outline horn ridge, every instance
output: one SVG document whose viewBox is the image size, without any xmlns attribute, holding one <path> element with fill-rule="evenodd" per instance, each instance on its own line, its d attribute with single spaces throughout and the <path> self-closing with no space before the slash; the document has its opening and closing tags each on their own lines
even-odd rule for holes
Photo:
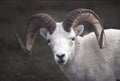
<svg viewBox="0 0 120 81">
<path fill-rule="evenodd" d="M 46 27 L 51 35 L 55 29 L 56 25 L 55 21 L 52 17 L 45 13 L 39 13 L 41 14 L 36 14 L 30 17 L 27 24 L 27 31 L 34 31 L 39 30 L 36 28 L 40 28 L 40 26 Z M 34 27 L 29 27 L 33 25 L 34 25 Z M 49 27 L 50 27 L 50 28 L 49 29 Z"/>
<path fill-rule="evenodd" d="M 96 13 L 89 9 L 78 8 L 80 9 L 76 9 L 70 12 L 66 18 L 64 19 L 62 24 L 65 31 L 70 32 L 72 27 L 77 27 L 80 23 L 84 22 L 88 23 L 92 25 L 95 33 L 96 35 L 97 40 L 99 41 L 101 39 L 103 40 L 99 42 L 99 44 L 104 44 L 105 40 L 105 35 L 103 29 L 102 21 L 100 19 L 96 14 Z M 105 45 L 101 45 L 100 49 L 101 48 L 103 48 L 101 47 Z M 103 34 L 101 34 L 102 31 Z"/>
<path fill-rule="evenodd" d="M 71 27 L 73 24 L 75 19 L 78 19 L 80 14 L 85 13 L 90 13 L 96 17 L 99 21 L 102 26 L 103 26 L 102 22 L 95 12 L 94 12 L 91 10 L 89 9 L 80 8 L 76 9 L 70 12 L 66 18 L 65 18 L 63 22 L 63 26 L 65 30 L 68 30 L 67 28 Z M 83 19 L 85 20 L 90 16 L 86 16 L 87 17 Z M 67 31 L 69 32 L 71 30 Z M 80 20 L 79 21 L 80 23 Z M 83 21 L 83 20 L 82 19 L 82 21 Z"/>
</svg>

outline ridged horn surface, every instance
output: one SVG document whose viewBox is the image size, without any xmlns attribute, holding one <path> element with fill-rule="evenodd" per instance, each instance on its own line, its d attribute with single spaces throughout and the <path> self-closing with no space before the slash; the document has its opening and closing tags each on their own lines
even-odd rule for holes
<svg viewBox="0 0 120 81">
<path fill-rule="evenodd" d="M 85 22 L 91 24 L 93 28 L 93 30 L 95 33 L 96 37 L 98 41 L 99 47 L 102 48 L 104 47 L 105 41 L 105 36 L 104 31 L 102 25 L 102 23 L 99 18 L 93 11 L 89 9 L 85 9 L 79 8 L 80 9 L 76 9 L 70 12 L 66 18 L 64 19 L 63 23 L 63 27 L 65 31 L 70 32 L 71 31 L 71 27 L 77 27 L 77 26 L 81 24 L 79 23 Z"/>
</svg>

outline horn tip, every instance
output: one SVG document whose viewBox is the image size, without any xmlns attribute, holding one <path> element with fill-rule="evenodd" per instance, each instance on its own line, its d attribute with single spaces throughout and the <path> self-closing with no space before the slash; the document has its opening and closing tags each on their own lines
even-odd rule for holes
<svg viewBox="0 0 120 81">
<path fill-rule="evenodd" d="M 16 35 L 16 36 L 20 45 L 20 46 L 23 50 L 25 52 L 26 56 L 31 56 L 31 51 L 27 50 L 22 41 L 19 35 L 18 34 L 17 32 Z"/>
<path fill-rule="evenodd" d="M 31 55 L 31 51 L 28 51 L 26 48 L 24 51 L 26 55 L 26 56 L 30 57 Z"/>
<path fill-rule="evenodd" d="M 103 48 L 105 45 L 105 38 L 104 29 L 102 29 L 100 38 L 98 43 L 101 50 L 102 48 L 103 50 Z"/>
</svg>

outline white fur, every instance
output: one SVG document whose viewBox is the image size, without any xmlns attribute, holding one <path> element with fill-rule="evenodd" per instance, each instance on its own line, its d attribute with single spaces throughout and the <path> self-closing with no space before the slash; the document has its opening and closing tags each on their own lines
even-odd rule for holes
<svg viewBox="0 0 120 81">
<path fill-rule="evenodd" d="M 56 29 L 55 29 L 54 33 L 50 35 L 47 31 L 46 39 L 50 39 L 51 43 L 48 45 L 50 45 L 54 55 L 55 60 L 59 65 L 61 69 L 65 74 L 71 81 L 116 81 L 116 79 L 120 79 L 120 30 L 111 29 L 105 30 L 106 39 L 106 43 L 104 48 L 102 49 L 99 48 L 97 40 L 94 33 L 91 33 L 82 37 L 79 36 L 75 34 L 76 30 L 75 29 L 75 33 L 72 28 L 70 33 L 65 31 L 64 30 L 62 26 L 61 28 L 61 23 L 57 23 Z M 64 58 L 63 58 L 65 62 L 63 64 L 59 64 L 57 61 L 60 59 L 57 57 L 56 58 L 56 54 L 63 54 L 64 52 L 65 56 Z M 75 35 L 75 41 L 72 41 L 71 38 L 74 37 Z M 79 31 L 79 33 L 83 31 L 82 29 L 78 29 Z M 41 35 L 43 36 L 42 33 Z M 44 37 L 45 39 L 45 36 Z"/>
</svg>

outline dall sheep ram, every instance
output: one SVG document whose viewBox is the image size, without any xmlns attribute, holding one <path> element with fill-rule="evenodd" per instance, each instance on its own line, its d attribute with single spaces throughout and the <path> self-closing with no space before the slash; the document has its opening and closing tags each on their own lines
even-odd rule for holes
<svg viewBox="0 0 120 81">
<path fill-rule="evenodd" d="M 48 44 L 51 48 L 54 56 L 55 62 L 59 65 L 61 69 L 65 74 L 71 81 L 115 81 L 120 79 L 120 30 L 114 29 L 110 29 L 104 30 L 101 22 L 99 18 L 92 10 L 88 9 L 84 9 L 78 8 L 80 9 L 76 9 L 69 13 L 67 17 L 61 22 L 55 22 L 55 21 L 52 17 L 45 13 L 36 14 L 31 17 L 30 18 L 27 25 L 26 38 L 26 46 L 23 44 L 18 34 L 16 34 L 16 35 L 21 46 L 26 53 L 26 54 L 30 55 L 31 54 L 31 50 L 33 46 L 35 38 L 39 29 L 40 29 L 40 33 L 48 42 Z M 84 26 L 79 24 L 81 24 L 81 22 L 90 23 L 94 32 L 91 33 L 82 37 L 80 36 L 84 30 Z M 41 28 L 41 27 L 45 27 L 46 28 Z"/>
</svg>

